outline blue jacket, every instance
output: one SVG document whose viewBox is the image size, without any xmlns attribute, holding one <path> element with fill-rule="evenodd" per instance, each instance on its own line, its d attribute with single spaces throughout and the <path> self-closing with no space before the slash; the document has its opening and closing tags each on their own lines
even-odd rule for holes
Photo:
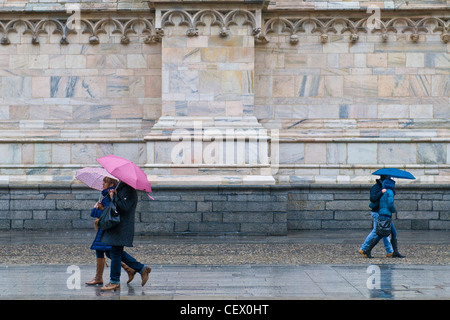
<svg viewBox="0 0 450 320">
<path fill-rule="evenodd" d="M 100 241 L 101 238 L 103 234 L 103 230 L 99 228 L 97 232 L 96 236 L 92 244 L 90 249 L 93 250 L 107 251 L 111 250 L 111 246 L 105 244 Z M 111 200 L 108 194 L 110 190 L 115 188 L 108 188 L 104 190 L 103 189 L 102 194 L 103 198 L 101 202 L 104 207 L 106 208 L 109 204 Z M 102 210 L 95 208 L 94 207 L 91 211 L 91 217 L 95 218 L 99 218 L 102 214 Z"/>
<path fill-rule="evenodd" d="M 369 206 L 372 210 L 374 212 L 379 212 L 379 210 L 380 200 L 383 195 L 382 190 L 386 187 L 382 185 L 384 181 L 382 181 L 379 179 L 377 179 L 375 184 L 371 187 L 370 192 L 370 202 Z M 395 197 L 395 189 L 392 189 L 394 195 Z M 396 184 L 395 183 L 392 179 L 391 181 L 394 182 L 394 186 Z"/>
<path fill-rule="evenodd" d="M 395 207 L 394 204 L 394 195 L 392 190 L 391 189 L 387 189 L 387 190 L 383 195 L 380 200 L 379 211 L 378 210 L 379 215 L 382 215 L 391 217 L 393 213 L 397 212 Z"/>
<path fill-rule="evenodd" d="M 394 205 L 395 186 L 395 182 L 391 179 L 387 179 L 382 183 L 382 187 L 386 189 L 386 191 L 380 199 L 379 206 L 379 212 L 378 210 L 379 215 L 382 215 L 391 217 L 392 213 L 396 213 L 397 211 Z"/>
</svg>

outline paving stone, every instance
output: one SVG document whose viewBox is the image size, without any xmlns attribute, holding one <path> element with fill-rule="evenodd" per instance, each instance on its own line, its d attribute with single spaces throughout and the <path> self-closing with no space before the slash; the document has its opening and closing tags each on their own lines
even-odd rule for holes
<svg viewBox="0 0 450 320">
<path fill-rule="evenodd" d="M 101 292 L 99 286 L 87 286 L 83 284 L 95 275 L 95 254 L 88 248 L 96 232 L 79 230 L 75 231 L 5 231 L 0 234 L 0 299 L 47 299 L 66 300 L 81 299 L 98 300 L 139 299 L 160 300 L 251 299 L 450 299 L 450 256 L 448 231 L 399 231 L 399 244 L 405 259 L 386 258 L 380 245 L 374 248 L 372 260 L 363 258 L 356 252 L 367 233 L 362 231 L 307 231 L 290 233 L 286 236 L 208 237 L 172 237 L 135 235 L 135 247 L 125 249 L 139 260 L 152 267 L 149 282 L 141 288 L 139 274 L 131 284 L 126 285 L 127 275 L 122 271 L 121 280 L 121 290 L 114 292 Z M 109 271 L 107 267 L 103 279 L 108 279 Z"/>
</svg>

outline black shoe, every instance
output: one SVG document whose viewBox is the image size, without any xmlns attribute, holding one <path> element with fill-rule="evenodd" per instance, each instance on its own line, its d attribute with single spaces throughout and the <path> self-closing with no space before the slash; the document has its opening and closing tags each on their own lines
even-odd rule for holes
<svg viewBox="0 0 450 320">
<path fill-rule="evenodd" d="M 405 256 L 401 255 L 398 251 L 394 251 L 393 256 L 392 254 L 392 258 L 405 258 Z"/>
<path fill-rule="evenodd" d="M 405 258 L 405 256 L 401 255 L 398 251 L 397 239 L 391 239 L 391 243 L 394 251 L 392 257 L 395 258 Z"/>
</svg>

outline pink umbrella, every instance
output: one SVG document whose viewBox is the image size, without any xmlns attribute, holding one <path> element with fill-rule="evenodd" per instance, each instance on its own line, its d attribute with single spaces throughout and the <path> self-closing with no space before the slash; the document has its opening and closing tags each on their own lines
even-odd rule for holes
<svg viewBox="0 0 450 320">
<path fill-rule="evenodd" d="M 97 159 L 98 162 L 113 176 L 129 185 L 135 189 L 145 191 L 148 193 L 152 192 L 150 183 L 147 178 L 147 176 L 144 171 L 131 161 L 124 158 L 113 155 L 109 155 Z M 153 199 L 150 195 L 148 196 Z"/>
<path fill-rule="evenodd" d="M 117 179 L 109 173 L 104 168 L 98 167 L 86 167 L 81 169 L 76 172 L 76 178 L 91 188 L 101 191 L 103 190 L 103 179 L 106 177 L 111 177 L 109 178 Z"/>
</svg>

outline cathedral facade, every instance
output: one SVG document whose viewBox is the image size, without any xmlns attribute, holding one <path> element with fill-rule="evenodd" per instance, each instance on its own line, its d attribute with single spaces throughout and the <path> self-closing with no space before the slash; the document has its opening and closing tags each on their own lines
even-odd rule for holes
<svg viewBox="0 0 450 320">
<path fill-rule="evenodd" d="M 285 234 L 292 230 L 352 228 L 371 228 L 368 191 L 377 177 L 371 174 L 379 168 L 393 167 L 412 172 L 416 180 L 397 179 L 397 229 L 450 229 L 450 1 L 322 1 L 214 0 L 192 1 L 37 1 L 5 0 L 0 3 L 0 229 L 83 229 L 93 226 L 89 213 L 99 194 L 75 179 L 75 172 L 83 167 L 99 166 L 95 159 L 112 153 L 132 160 L 146 172 L 153 188 L 154 201 L 142 194 L 138 207 L 136 231 L 157 234 L 197 233 L 202 234 Z"/>
</svg>

